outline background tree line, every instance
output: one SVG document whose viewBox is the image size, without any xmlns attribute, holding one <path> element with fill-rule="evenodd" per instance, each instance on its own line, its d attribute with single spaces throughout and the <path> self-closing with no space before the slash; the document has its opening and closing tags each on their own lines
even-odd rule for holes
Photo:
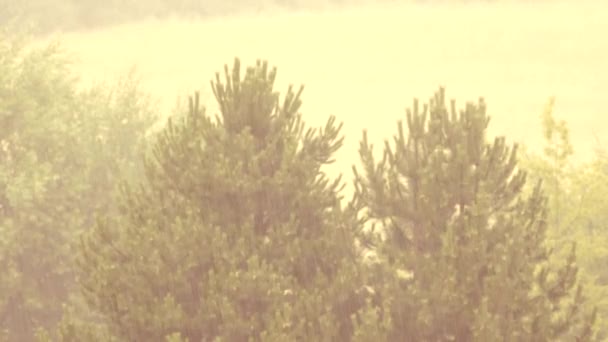
<svg viewBox="0 0 608 342">
<path fill-rule="evenodd" d="M 477 341 L 500 340 L 537 341 L 606 340 L 607 233 L 605 225 L 608 166 L 601 150 L 593 164 L 574 166 L 567 159 L 572 153 L 566 124 L 553 118 L 551 101 L 540 118 L 547 145 L 544 155 L 520 154 L 504 137 L 492 138 L 485 135 L 490 121 L 483 99 L 458 106 L 441 89 L 422 105 L 416 100 L 381 151 L 375 150 L 362 135 L 359 161 L 351 180 L 333 179 L 322 171 L 342 144 L 341 125 L 331 116 L 323 127 L 307 128 L 302 111 L 302 88 L 289 88 L 282 96 L 273 86 L 278 71 L 261 61 L 243 70 L 238 60 L 216 77 L 211 86 L 221 112 L 206 113 L 196 94 L 158 133 L 148 134 L 158 115 L 132 75 L 118 82 L 79 91 L 59 48 L 53 45 L 28 50 L 26 40 L 6 30 L 0 38 L 0 211 L 0 328 L 6 341 L 286 341 L 297 340 L 342 341 Z M 342 198 L 341 189 L 350 181 L 356 188 L 354 198 Z"/>
<path fill-rule="evenodd" d="M 447 3 L 469 4 L 479 2 L 483 3 L 496 2 L 496 0 L 461 0 L 455 1 L 433 0 L 282 0 L 235 0 L 231 1 L 187 0 L 156 0 L 148 1 L 134 0 L 130 1 L 108 0 L 102 2 L 91 0 L 0 0 L 0 26 L 12 21 L 17 17 L 21 23 L 29 23 L 35 32 L 40 35 L 44 35 L 56 30 L 64 31 L 93 29 L 153 18 L 158 19 L 166 19 L 173 16 L 183 18 L 207 18 L 211 19 L 225 16 L 258 14 L 263 12 L 284 11 L 305 11 L 334 10 L 371 4 L 375 5 L 392 4 L 399 2 L 412 2 L 426 5 L 436 3 L 442 4 Z"/>
<path fill-rule="evenodd" d="M 5 24 L 18 18 L 22 22 L 30 23 L 37 34 L 43 35 L 53 30 L 76 30 L 91 29 L 142 20 L 151 18 L 164 19 L 174 16 L 185 18 L 211 18 L 243 14 L 257 14 L 270 11 L 321 10 L 329 8 L 335 9 L 369 3 L 378 3 L 378 1 L 356 0 L 267 0 L 260 1 L 242 0 L 228 1 L 173 0 L 133 1 L 110 0 L 102 2 L 90 0 L 23 0 L 19 1 L 5 0 L 0 0 L 0 24 Z M 384 3 L 391 3 L 391 0 L 383 0 Z"/>
</svg>

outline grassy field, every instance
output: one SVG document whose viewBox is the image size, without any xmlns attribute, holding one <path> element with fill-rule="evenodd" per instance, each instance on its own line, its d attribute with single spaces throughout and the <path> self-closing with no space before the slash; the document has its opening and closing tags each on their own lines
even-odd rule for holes
<svg viewBox="0 0 608 342">
<path fill-rule="evenodd" d="M 608 121 L 605 108 L 608 76 L 608 7 L 600 2 L 573 2 L 564 2 L 440 5 L 396 5 L 322 13 L 262 14 L 257 16 L 224 18 L 203 22 L 173 20 L 140 22 L 96 31 L 65 34 L 59 37 L 77 60 L 74 66 L 85 83 L 114 79 L 136 65 L 146 90 L 153 94 L 167 114 L 178 96 L 186 96 L 195 90 L 201 90 L 212 114 L 216 112 L 208 81 L 237 55 L 247 65 L 262 57 L 278 67 L 278 87 L 282 92 L 289 83 L 305 84 L 303 112 L 308 123 L 318 126 L 331 114 L 345 122 L 346 145 L 333 169 L 345 172 L 350 177 L 350 165 L 355 162 L 362 129 L 368 129 L 372 139 L 379 142 L 395 133 L 395 121 L 404 117 L 404 109 L 416 97 L 426 101 L 440 85 L 446 86 L 448 97 L 456 99 L 459 105 L 485 97 L 491 117 L 491 134 L 507 135 L 510 141 L 520 141 L 537 150 L 541 143 L 540 114 L 549 97 L 556 96 L 555 116 L 568 120 L 578 161 L 592 157 L 597 138 L 607 146 Z"/>
</svg>

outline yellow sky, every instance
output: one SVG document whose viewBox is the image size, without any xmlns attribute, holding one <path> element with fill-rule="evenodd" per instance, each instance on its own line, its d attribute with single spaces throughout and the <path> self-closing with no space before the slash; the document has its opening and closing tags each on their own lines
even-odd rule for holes
<svg viewBox="0 0 608 342">
<path fill-rule="evenodd" d="M 532 4 L 507 2 L 500 5 L 398 5 L 325 13 L 273 14 L 245 17 L 224 18 L 199 22 L 174 20 L 140 22 L 92 32 L 66 34 L 61 37 L 65 46 L 77 56 L 76 70 L 86 80 L 111 80 L 136 64 L 146 89 L 170 107 L 178 95 L 185 96 L 195 90 L 202 90 L 205 99 L 211 100 L 209 80 L 237 55 L 245 65 L 254 63 L 257 58 L 268 59 L 279 71 L 277 85 L 282 91 L 288 83 L 305 84 L 302 110 L 307 123 L 320 126 L 330 114 L 345 122 L 346 146 L 340 153 L 341 162 L 338 168 L 350 175 L 350 164 L 356 161 L 356 152 L 362 129 L 368 129 L 373 140 L 388 138 L 395 132 L 395 121 L 404 117 L 404 108 L 410 105 L 413 97 L 427 100 L 440 85 L 446 86 L 448 97 L 456 99 L 459 105 L 485 97 L 492 120 L 490 126 L 492 134 L 506 134 L 510 141 L 519 140 L 536 149 L 541 141 L 540 114 L 549 97 L 556 96 L 555 116 L 568 121 L 578 159 L 586 159 L 592 155 L 595 133 L 608 148 L 608 129 L 604 99 L 608 93 L 608 6 L 600 2 L 544 2 Z M 212 102 L 209 108 L 216 112 Z"/>
</svg>

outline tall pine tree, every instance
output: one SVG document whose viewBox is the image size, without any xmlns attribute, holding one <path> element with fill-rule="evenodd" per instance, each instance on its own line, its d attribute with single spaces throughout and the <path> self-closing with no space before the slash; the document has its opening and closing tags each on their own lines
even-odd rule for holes
<svg viewBox="0 0 608 342">
<path fill-rule="evenodd" d="M 325 341 L 348 340 L 352 333 L 351 316 L 361 304 L 357 267 L 359 255 L 354 242 L 358 225 L 352 214 L 340 206 L 341 180 L 328 180 L 321 168 L 332 161 L 332 155 L 343 143 L 333 117 L 321 129 L 306 129 L 299 114 L 301 89 L 295 94 L 290 87 L 283 101 L 273 89 L 276 71 L 260 61 L 241 78 L 238 58 L 231 73 L 225 68 L 225 84 L 218 74 L 212 86 L 221 114 L 214 120 L 206 115 L 197 95 L 191 98 L 188 115 L 178 124 L 170 122 L 153 148 L 153 155 L 146 162 L 145 182 L 139 187 L 125 186 L 122 216 L 102 219 L 93 231 L 82 240 L 81 283 L 91 308 L 103 315 L 114 335 L 121 340 L 136 341 L 186 340 L 191 341 Z"/>
<path fill-rule="evenodd" d="M 591 339 L 591 329 L 595 314 L 581 311 L 583 299 L 581 287 L 577 285 L 577 271 L 574 246 L 562 266 L 549 263 L 550 250 L 544 246 L 547 224 L 546 200 L 539 182 L 530 196 L 521 195 L 527 177 L 517 166 L 517 146 L 509 147 L 503 137 L 487 142 L 486 131 L 489 121 L 483 99 L 477 104 L 468 103 L 464 110 L 457 111 L 453 100 L 448 108 L 442 89 L 420 110 L 417 100 L 407 114 L 407 136 L 400 121 L 392 144 L 386 141 L 383 159 L 376 163 L 371 146 L 364 135 L 360 150 L 364 173 L 356 173 L 357 196 L 368 220 L 379 222 L 382 229 L 378 231 L 377 261 L 372 268 L 374 277 L 370 280 L 382 306 L 359 320 L 358 336 L 384 336 L 389 340 L 423 341 L 580 341 Z"/>
</svg>

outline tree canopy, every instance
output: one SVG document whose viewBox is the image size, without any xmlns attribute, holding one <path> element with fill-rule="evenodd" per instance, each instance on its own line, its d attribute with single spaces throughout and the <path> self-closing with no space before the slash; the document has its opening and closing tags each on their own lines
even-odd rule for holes
<svg viewBox="0 0 608 342">
<path fill-rule="evenodd" d="M 199 105 L 198 95 L 191 97 L 188 115 L 177 125 L 170 121 L 156 143 L 146 163 L 145 182 L 140 187 L 126 186 L 123 197 L 122 216 L 102 220 L 82 243 L 81 274 L 88 303 L 104 315 L 118 337 L 128 340 L 161 340 L 174 334 L 190 341 L 209 340 L 313 340 L 328 341 L 347 339 L 352 330 L 350 318 L 358 306 L 357 253 L 354 242 L 358 224 L 350 212 L 341 207 L 339 195 L 341 180 L 328 180 L 321 170 L 342 143 L 334 118 L 329 118 L 324 128 L 306 129 L 299 113 L 301 89 L 296 94 L 289 88 L 282 103 L 273 88 L 276 71 L 260 61 L 241 78 L 238 58 L 231 73 L 226 66 L 224 84 L 218 76 L 212 86 L 221 113 L 213 121 Z"/>
<path fill-rule="evenodd" d="M 157 114 L 132 74 L 115 84 L 80 89 L 57 45 L 28 50 L 23 40 L 0 34 L 0 267 L 0 341 L 397 341 L 586 341 L 606 339 L 606 287 L 608 283 L 605 220 L 608 171 L 605 155 L 588 165 L 573 167 L 567 124 L 554 119 L 551 101 L 541 119 L 547 147 L 542 155 L 522 154 L 503 137 L 491 138 L 486 135 L 490 119 L 483 99 L 457 110 L 455 101 L 447 103 L 443 87 L 422 107 L 417 99 L 378 158 L 364 131 L 360 146 L 360 165 L 353 167 L 355 194 L 348 202 L 341 195 L 346 182 L 323 172 L 343 143 L 342 127 L 332 115 L 321 128 L 308 128 L 301 112 L 303 88 L 288 87 L 283 96 L 273 88 L 278 71 L 261 60 L 242 71 L 238 58 L 210 83 L 220 113 L 208 115 L 196 91 L 185 109 L 151 137 L 147 136 Z"/>
<path fill-rule="evenodd" d="M 527 197 L 523 192 L 527 174 L 517 166 L 517 145 L 510 147 L 503 136 L 487 142 L 486 131 L 489 122 L 483 98 L 476 104 L 469 102 L 463 110 L 457 111 L 454 100 L 447 106 L 444 91 L 440 89 L 420 111 L 417 100 L 407 114 L 407 136 L 400 121 L 392 144 L 386 143 L 382 160 L 377 163 L 365 134 L 360 148 L 364 174 L 356 173 L 358 194 L 367 218 L 381 223 L 377 253 L 380 261 L 376 264 L 375 288 L 388 304 L 379 311 L 392 322 L 383 333 L 391 340 L 434 341 L 443 340 L 466 341 L 490 341 L 507 340 L 526 341 L 587 340 L 591 338 L 595 313 L 582 310 L 584 299 L 581 286 L 577 282 L 577 269 L 573 246 L 561 266 L 548 263 L 551 251 L 544 245 L 548 223 L 546 198 L 539 181 Z"/>
</svg>

